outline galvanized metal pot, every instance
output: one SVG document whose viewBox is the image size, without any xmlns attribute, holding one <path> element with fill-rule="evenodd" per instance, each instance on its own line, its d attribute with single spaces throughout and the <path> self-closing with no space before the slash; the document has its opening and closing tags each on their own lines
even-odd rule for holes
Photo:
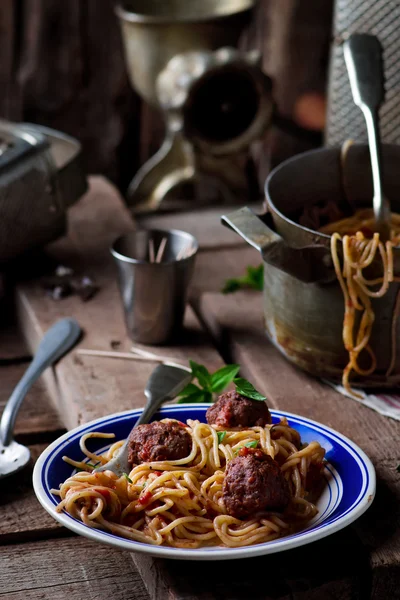
<svg viewBox="0 0 400 600">
<path fill-rule="evenodd" d="M 339 148 L 321 149 L 296 156 L 278 166 L 269 176 L 265 186 L 267 214 L 258 216 L 245 208 L 223 217 L 223 222 L 234 229 L 252 245 L 260 250 L 264 260 L 264 312 L 266 332 L 269 338 L 290 361 L 314 375 L 339 381 L 348 358 L 342 339 L 344 308 L 343 296 L 332 265 L 329 246 L 330 236 L 317 232 L 317 225 L 307 227 L 307 218 L 312 221 L 311 215 L 320 214 L 320 225 L 332 219 L 332 215 L 349 215 L 357 208 L 372 207 L 372 182 L 368 147 L 364 145 L 351 146 L 343 165 Z M 371 376 L 352 380 L 352 384 L 362 386 L 394 386 L 400 382 L 400 350 L 396 349 L 400 338 L 400 320 L 394 312 L 400 285 L 393 282 L 384 298 L 372 300 L 375 316 L 370 343 L 377 357 L 377 369 Z M 400 147 L 387 145 L 383 148 L 384 188 L 394 212 L 400 212 Z M 400 249 L 394 249 L 395 273 L 400 274 Z M 330 214 L 323 215 L 328 205 Z M 379 262 L 374 268 L 379 269 Z"/>
</svg>

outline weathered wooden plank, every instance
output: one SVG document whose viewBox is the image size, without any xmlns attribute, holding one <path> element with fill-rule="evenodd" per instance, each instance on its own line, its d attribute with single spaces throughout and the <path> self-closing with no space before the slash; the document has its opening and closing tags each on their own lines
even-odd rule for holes
<svg viewBox="0 0 400 600">
<path fill-rule="evenodd" d="M 138 218 L 138 225 L 148 229 L 174 229 L 178 228 L 190 233 L 196 238 L 199 243 L 200 248 L 209 250 L 241 246 L 245 244 L 244 240 L 231 230 L 223 226 L 220 221 L 221 215 L 226 214 L 238 209 L 238 206 L 223 206 L 219 207 L 205 208 L 187 212 L 177 213 L 156 214 L 149 216 Z M 250 206 L 255 212 L 263 213 L 262 203 Z"/>
<path fill-rule="evenodd" d="M 0 598 L 11 600 L 63 600 L 67 597 L 71 600 L 81 600 L 85 598 L 100 600 L 147 600 L 148 596 L 140 576 L 130 558 L 129 554 L 107 546 L 95 544 L 83 538 L 72 537 L 60 540 L 51 540 L 0 547 Z"/>
<path fill-rule="evenodd" d="M 261 294 L 242 292 L 234 295 L 206 294 L 201 301 L 201 316 L 215 338 L 225 349 L 230 358 L 241 364 L 243 375 L 264 391 L 269 399 L 271 406 L 301 414 L 331 426 L 352 439 L 364 449 L 374 463 L 378 473 L 378 493 L 375 501 L 367 513 L 357 521 L 354 527 L 369 552 L 370 565 L 374 573 L 379 573 L 380 578 L 387 576 L 389 586 L 400 563 L 400 478 L 396 470 L 398 462 L 398 444 L 400 437 L 400 422 L 386 418 L 339 394 L 328 386 L 291 366 L 283 357 L 266 339 L 263 324 Z M 386 586 L 381 582 L 381 590 Z"/>
<path fill-rule="evenodd" d="M 56 303 L 45 294 L 36 281 L 21 283 L 16 290 L 22 329 L 31 349 L 35 348 L 40 338 L 54 321 L 64 316 L 74 316 L 86 333 L 79 347 L 104 350 L 110 348 L 112 342 L 119 341 L 121 350 L 128 350 L 131 344 L 125 329 L 121 304 L 111 257 L 108 248 L 112 240 L 119 234 L 133 229 L 133 223 L 128 212 L 114 188 L 103 180 L 96 178 L 91 181 L 91 190 L 70 213 L 69 234 L 67 238 L 52 245 L 49 252 L 57 261 L 77 269 L 79 264 L 100 286 L 100 292 L 86 304 L 74 295 Z M 56 369 L 56 379 L 49 370 L 46 381 L 54 404 L 58 408 L 67 427 L 73 427 L 80 423 L 108 413 L 144 405 L 143 389 L 146 381 L 154 367 L 154 363 L 150 363 L 81 357 L 72 352 L 61 361 Z M 185 335 L 173 346 L 153 349 L 187 364 L 189 358 L 207 364 L 211 368 L 215 368 L 222 363 L 192 311 L 188 307 L 185 323 Z M 96 209 L 96 219 L 92 218 Z"/>
<path fill-rule="evenodd" d="M 42 509 L 32 489 L 32 476 L 33 466 L 41 452 L 45 449 L 46 445 L 30 445 L 31 461 L 27 467 L 18 473 L 0 481 L 0 504 L 1 508 L 0 531 L 0 544 L 4 545 L 13 542 L 22 542 L 34 538 L 48 537 L 52 535 L 59 535 L 63 533 L 63 528 L 46 512 Z"/>
<path fill-rule="evenodd" d="M 199 252 L 196 258 L 196 267 L 191 287 L 191 299 L 196 304 L 198 299 L 202 293 L 211 291 L 216 292 L 221 292 L 227 279 L 239 277 L 245 274 L 247 265 L 258 266 L 261 260 L 260 255 L 257 251 L 249 246 L 243 246 L 235 248 L 224 248 L 217 252 L 212 250 Z"/>
<path fill-rule="evenodd" d="M 15 435 L 25 443 L 32 443 L 53 439 L 63 428 L 56 411 L 52 407 L 44 387 L 43 383 L 40 379 L 28 393 L 18 414 L 15 429 Z M 12 324 L 2 329 L 0 339 L 0 415 L 9 397 L 28 366 L 29 352 L 20 334 Z"/>
<path fill-rule="evenodd" d="M 64 428 L 60 420 L 57 412 L 51 404 L 48 397 L 42 381 L 40 379 L 31 389 L 28 393 L 18 414 L 14 431 L 19 440 L 28 443 L 53 439 Z M 22 376 L 26 368 L 26 365 L 12 365 L 8 366 L 0 367 L 0 377 L 1 381 L 0 392 L 0 415 L 3 410 L 6 403 L 12 391 Z"/>
<path fill-rule="evenodd" d="M 217 561 L 204 563 L 154 560 L 148 557 L 141 557 L 137 565 L 149 592 L 151 598 L 168 598 L 172 600 L 211 600 L 215 598 L 222 600 L 315 600 L 319 599 L 342 600 L 365 600 L 367 596 L 363 587 L 362 580 L 366 570 L 365 559 L 355 535 L 348 536 L 341 532 L 332 536 L 330 540 L 322 540 L 307 547 L 279 554 L 237 561 Z M 138 558 L 134 555 L 134 562 Z"/>
</svg>

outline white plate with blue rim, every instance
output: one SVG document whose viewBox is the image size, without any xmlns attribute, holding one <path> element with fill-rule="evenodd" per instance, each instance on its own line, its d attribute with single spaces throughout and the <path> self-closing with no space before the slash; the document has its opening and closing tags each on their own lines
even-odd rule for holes
<svg viewBox="0 0 400 600">
<path fill-rule="evenodd" d="M 190 560 L 220 560 L 244 558 L 274 553 L 302 546 L 330 535 L 349 525 L 366 511 L 374 499 L 376 484 L 375 470 L 370 460 L 362 450 L 350 440 L 333 429 L 306 418 L 276 410 L 270 410 L 273 423 L 279 422 L 282 417 L 287 417 L 290 426 L 299 431 L 303 443 L 317 440 L 326 451 L 325 485 L 317 503 L 318 513 L 305 529 L 288 536 L 264 543 L 238 548 L 230 548 L 218 546 L 189 549 L 156 546 L 127 539 L 99 530 L 88 527 L 67 513 L 55 511 L 60 498 L 52 494 L 51 489 L 56 488 L 74 472 L 74 468 L 61 458 L 66 455 L 75 460 L 83 460 L 79 442 L 81 436 L 92 431 L 115 434 L 114 441 L 126 438 L 141 412 L 139 409 L 109 415 L 83 425 L 65 434 L 51 444 L 41 455 L 36 463 L 33 474 L 34 490 L 38 499 L 46 511 L 63 526 L 94 541 L 134 552 L 140 552 L 166 558 Z M 152 419 L 173 418 L 184 422 L 189 419 L 206 422 L 205 413 L 210 404 L 180 404 L 163 407 Z M 105 452 L 104 439 L 92 438 L 91 447 L 96 453 Z"/>
</svg>

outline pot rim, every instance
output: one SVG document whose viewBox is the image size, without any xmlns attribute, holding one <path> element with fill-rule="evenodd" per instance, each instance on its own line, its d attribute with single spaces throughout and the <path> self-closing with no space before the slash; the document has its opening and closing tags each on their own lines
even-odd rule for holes
<svg viewBox="0 0 400 600">
<path fill-rule="evenodd" d="M 265 182 L 264 188 L 264 192 L 267 205 L 267 209 L 271 209 L 271 212 L 276 214 L 284 220 L 294 226 L 313 236 L 317 235 L 329 242 L 331 236 L 328 234 L 322 233 L 304 226 L 294 221 L 278 210 L 274 202 L 272 201 L 269 189 L 271 181 L 276 174 L 283 169 L 300 158 L 301 157 L 332 151 L 340 151 L 340 147 L 335 146 L 331 148 L 319 148 L 300 153 L 287 159 L 275 167 L 269 174 Z M 356 144 L 359 145 L 366 145 L 364 144 Z"/>
<path fill-rule="evenodd" d="M 192 24 L 216 21 L 238 15 L 242 13 L 248 12 L 254 9 L 257 0 L 242 0 L 243 6 L 230 11 L 215 14 L 209 13 L 197 17 L 191 16 L 182 16 L 175 18 L 171 16 L 160 16 L 142 13 L 137 13 L 124 6 L 125 2 L 122 0 L 115 6 L 115 14 L 123 21 L 146 25 L 151 25 L 158 24 L 162 25 L 171 24 Z"/>
<path fill-rule="evenodd" d="M 264 187 L 264 192 L 267 210 L 276 215 L 289 224 L 303 231 L 315 240 L 315 235 L 329 245 L 330 241 L 331 235 L 311 229 L 300 224 L 291 219 L 277 208 L 271 197 L 270 190 L 269 190 L 272 179 L 278 172 L 297 160 L 301 157 L 330 152 L 340 152 L 342 146 L 334 146 L 330 147 L 321 147 L 297 154 L 287 159 L 278 165 L 271 171 L 266 179 Z M 400 154 L 400 146 L 396 144 L 391 144 L 383 144 L 383 147 L 394 148 L 398 148 Z M 364 143 L 355 143 L 354 146 L 368 148 L 368 144 Z M 372 195 L 371 197 L 371 209 L 372 207 Z"/>
</svg>

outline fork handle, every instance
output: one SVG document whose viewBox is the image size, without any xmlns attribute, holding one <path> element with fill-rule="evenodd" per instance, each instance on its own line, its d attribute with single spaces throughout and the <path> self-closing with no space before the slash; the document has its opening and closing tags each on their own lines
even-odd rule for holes
<svg viewBox="0 0 400 600">
<path fill-rule="evenodd" d="M 20 407 L 24 398 L 31 387 L 41 375 L 45 369 L 62 357 L 65 353 L 73 347 L 78 340 L 81 334 L 81 329 L 78 323 L 73 319 L 66 318 L 59 321 L 46 332 L 30 365 L 15 388 L 8 401 L 4 409 L 0 423 L 0 440 L 4 446 L 8 446 L 12 440 L 15 421 Z"/>
</svg>

